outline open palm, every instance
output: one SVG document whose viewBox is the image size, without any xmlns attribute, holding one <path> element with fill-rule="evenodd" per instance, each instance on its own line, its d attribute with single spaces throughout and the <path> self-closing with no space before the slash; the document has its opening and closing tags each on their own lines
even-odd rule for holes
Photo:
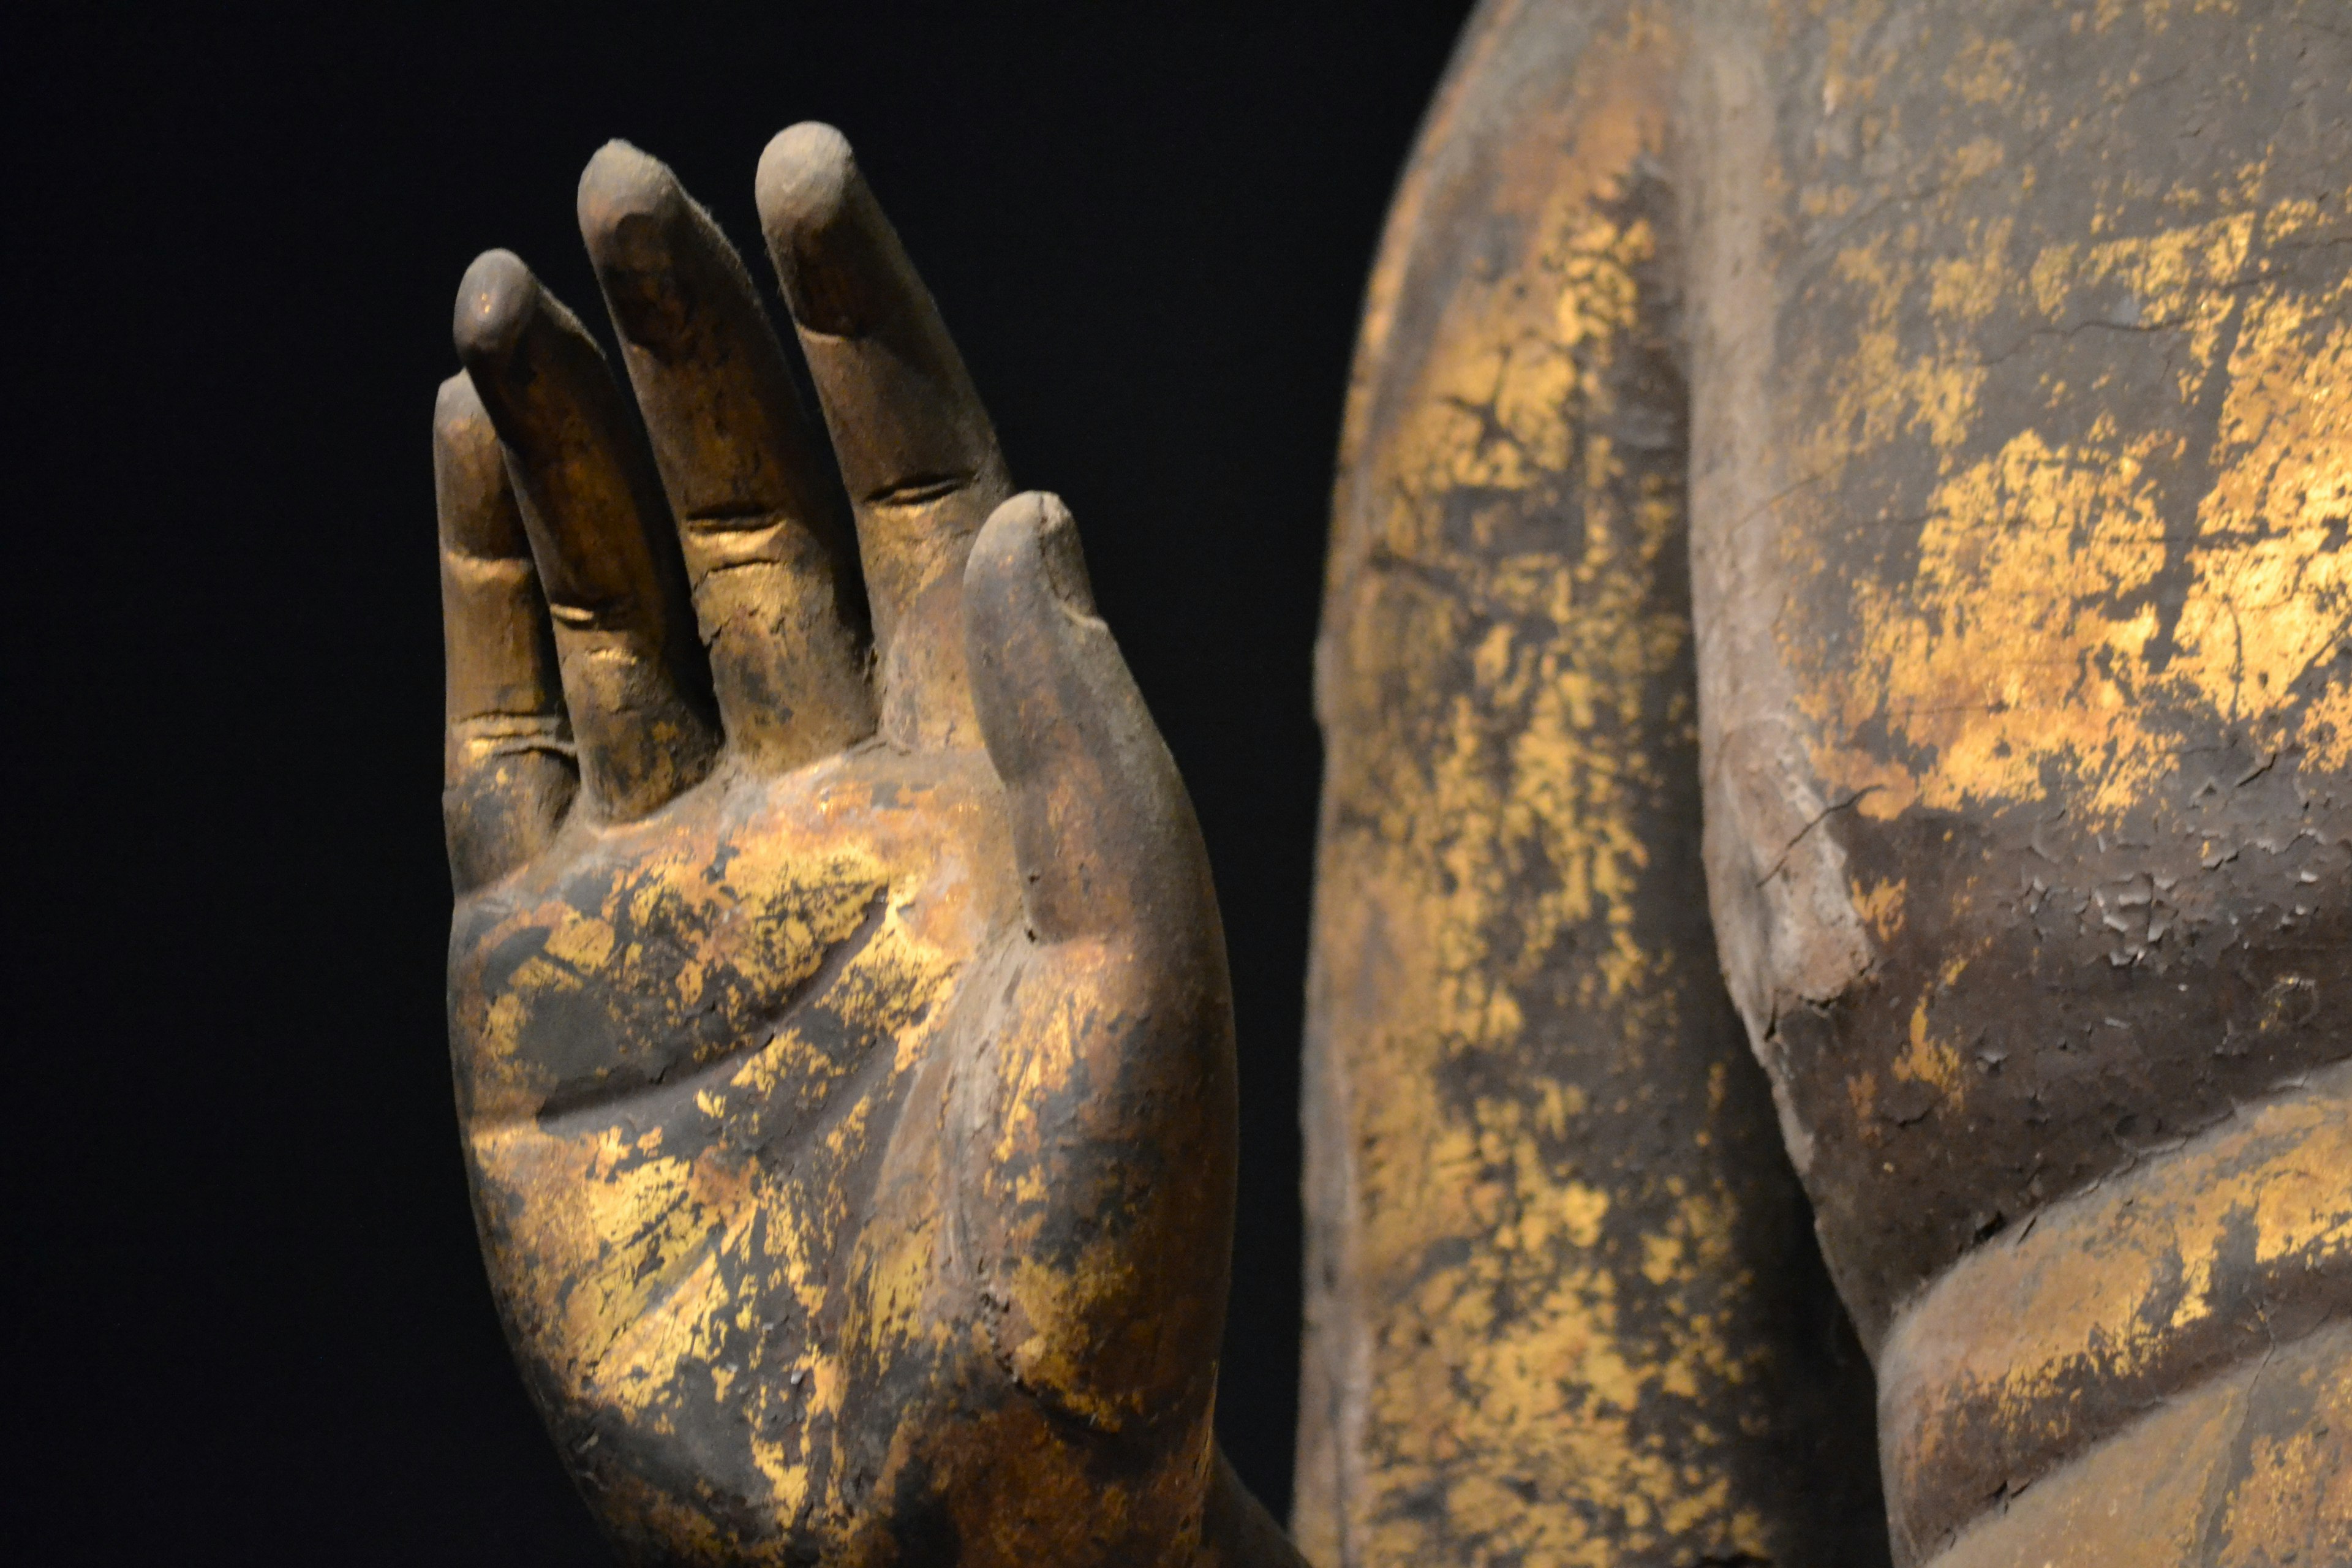
<svg viewBox="0 0 2352 1568">
<path fill-rule="evenodd" d="M 1050 496 L 1013 495 L 991 426 L 935 310 L 836 132 L 805 124 L 778 136 L 759 168 L 761 222 L 832 438 L 827 463 L 741 261 L 664 166 L 620 143 L 600 152 L 580 186 L 581 224 L 622 343 L 644 434 L 591 338 L 510 254 L 483 256 L 461 286 L 455 331 L 466 372 L 444 386 L 435 422 L 449 683 L 446 819 L 457 888 L 448 996 L 458 1102 L 482 1240 L 512 1343 L 561 1448 L 625 1555 L 644 1562 L 1081 1563 L 1288 1560 L 1288 1549 L 1221 1464 L 1210 1434 L 1233 1204 L 1234 1050 L 1222 935 L 1198 832 L 1172 763 L 1092 602 L 1070 518 Z"/>
</svg>

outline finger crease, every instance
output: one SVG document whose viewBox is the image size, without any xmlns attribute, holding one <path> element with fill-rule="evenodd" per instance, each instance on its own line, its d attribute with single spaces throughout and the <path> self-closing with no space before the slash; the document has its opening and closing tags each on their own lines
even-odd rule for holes
<svg viewBox="0 0 2352 1568">
<path fill-rule="evenodd" d="M 788 521 L 789 513 L 782 508 L 762 505 L 746 505 L 702 509 L 687 512 L 685 519 L 688 525 L 698 531 L 715 532 L 765 531 Z"/>
<path fill-rule="evenodd" d="M 596 605 L 550 605 L 550 615 L 557 624 L 574 631 L 621 630 L 634 629 L 634 601 L 626 596 Z"/>
<path fill-rule="evenodd" d="M 954 475 L 919 477 L 894 483 L 868 495 L 866 502 L 870 506 L 918 506 L 969 488 L 978 477 L 977 473 L 967 472 Z"/>
</svg>

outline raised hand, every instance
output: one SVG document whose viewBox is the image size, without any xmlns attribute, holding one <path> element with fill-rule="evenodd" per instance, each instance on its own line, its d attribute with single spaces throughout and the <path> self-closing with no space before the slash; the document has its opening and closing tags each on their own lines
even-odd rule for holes
<svg viewBox="0 0 2352 1568">
<path fill-rule="evenodd" d="M 1175 768 L 1092 601 L 1070 516 L 1052 496 L 1013 494 L 991 426 L 933 305 L 835 131 L 803 124 L 771 143 L 757 177 L 761 222 L 831 436 L 838 488 L 743 264 L 665 166 L 617 142 L 600 152 L 581 182 L 579 215 L 644 419 L 642 438 L 594 342 L 511 254 L 489 252 L 467 273 L 455 319 L 463 373 L 443 386 L 435 424 L 449 688 L 446 810 L 457 904 L 448 992 L 458 1104 L 484 1251 L 517 1355 L 563 1454 L 625 1555 L 638 1562 L 1127 1563 L 1295 1560 L 1216 1454 L 1211 1427 L 1234 1197 L 1234 1046 L 1222 933 L 1199 834 Z"/>
</svg>

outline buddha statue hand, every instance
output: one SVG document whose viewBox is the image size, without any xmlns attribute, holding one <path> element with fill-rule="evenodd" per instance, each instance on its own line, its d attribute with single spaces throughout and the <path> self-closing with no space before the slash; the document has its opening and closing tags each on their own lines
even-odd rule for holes
<svg viewBox="0 0 2352 1568">
<path fill-rule="evenodd" d="M 961 358 L 837 132 L 802 124 L 771 143 L 757 175 L 761 220 L 831 440 L 828 463 L 742 261 L 663 164 L 619 142 L 599 152 L 581 182 L 579 219 L 621 345 L 642 428 L 591 336 L 510 253 L 486 253 L 466 274 L 455 316 L 462 373 L 442 387 L 434 426 L 448 674 L 446 816 L 457 899 L 447 994 L 458 1110 L 483 1250 L 512 1346 L 562 1455 L 617 1547 L 632 1562 L 1080 1563 L 1296 1561 L 1220 1458 L 1211 1431 L 1234 1192 L 1234 1035 L 1222 932 L 1199 832 L 1175 767 L 1093 602 L 1070 514 L 1050 495 L 1016 494 Z"/>
</svg>

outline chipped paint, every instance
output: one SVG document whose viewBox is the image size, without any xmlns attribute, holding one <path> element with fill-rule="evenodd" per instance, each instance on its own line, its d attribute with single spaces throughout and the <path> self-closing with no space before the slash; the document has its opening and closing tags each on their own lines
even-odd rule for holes
<svg viewBox="0 0 2352 1568">
<path fill-rule="evenodd" d="M 1902 1317 L 1883 1356 L 1882 1420 L 1897 1538 L 1921 1554 L 1969 1521 L 1987 1495 L 2021 1492 L 2072 1456 L 2130 1426 L 2153 1407 L 2226 1366 L 2297 1342 L 2352 1295 L 2352 1068 L 2339 1066 L 2147 1162 L 2124 1181 L 2050 1205 L 2029 1232 L 1974 1252 L 1937 1281 Z"/>
<path fill-rule="evenodd" d="M 1806 1413 L 1835 1403 L 1834 1375 L 1767 1326 L 1799 1320 L 1807 1258 L 1765 1101 L 1713 971 L 1696 849 L 1695 720 L 1684 550 L 1683 394 L 1674 354 L 1673 206 L 1660 171 L 1673 37 L 1638 6 L 1609 25 L 1573 68 L 1538 63 L 1576 40 L 1561 18 L 1496 18 L 1465 42 L 1476 111 L 1441 105 L 1399 207 L 1450 216 L 1392 236 L 1367 318 L 1318 679 L 1329 747 L 1310 1004 L 1310 1327 L 1297 1530 L 1310 1559 L 1358 1564 L 1426 1561 L 1612 1564 L 1813 1551 L 1826 1512 L 1854 1491 Z M 1528 80 L 1558 99 L 1505 102 Z M 1857 1401 L 1843 1429 L 1862 1437 L 1868 1415 Z"/>
<path fill-rule="evenodd" d="M 478 1218 L 504 1320 L 558 1438 L 623 1550 L 730 1562 L 886 1561 L 925 1531 L 960 1533 L 964 1561 L 1229 1561 L 1230 1542 L 1203 1539 L 1234 1485 L 1215 1465 L 1212 1423 L 1219 1279 L 1229 1202 L 1230 1080 L 1177 1054 L 1172 1082 L 1149 1088 L 1150 1136 L 1110 1076 L 1133 1043 L 1134 965 L 1117 943 L 1007 951 L 1002 933 L 1024 922 L 1001 790 L 981 752 L 910 755 L 868 747 L 774 780 L 728 775 L 632 825 L 573 826 L 554 855 L 462 904 L 452 952 L 451 1026 Z M 1074 1096 L 1101 1121 L 1085 1158 L 1110 1161 L 1108 1189 L 1063 1152 Z M 1173 1158 L 1188 1176 L 1138 1191 L 1120 1173 Z M 1189 1031 L 1192 1005 L 1160 1003 L 1157 1015 Z"/>
<path fill-rule="evenodd" d="M 976 822 L 975 781 L 954 772 L 887 781 L 835 765 L 804 774 L 806 794 L 688 801 L 650 824 L 612 836 L 557 874 L 494 889 L 462 929 L 452 1000 L 484 1232 L 517 1347 L 587 1431 L 607 1420 L 657 1430 L 708 1429 L 707 1405 L 728 1411 L 736 1453 L 680 1453 L 677 1463 L 804 1528 L 846 1513 L 860 1447 L 840 1433 L 858 1358 L 939 1358 L 948 1351 L 947 1316 L 919 1310 L 942 1268 L 936 1200 L 877 1237 L 863 1225 L 874 1179 L 958 980 L 999 909 L 1003 842 L 940 836 L 925 818 Z"/>
<path fill-rule="evenodd" d="M 2304 1093 L 2352 1041 L 2352 603 L 2345 527 L 2352 510 L 2352 54 L 2328 5 L 1819 3 L 1728 14 L 1711 35 L 1702 221 L 1693 534 L 1701 617 L 1718 620 L 1699 650 L 1712 887 L 1733 984 L 1780 1099 L 1835 1279 L 1879 1364 L 1898 1563 L 2283 1561 L 2315 1540 L 2283 1489 L 2262 1493 L 2236 1434 L 2244 1416 L 2326 1491 L 2352 1449 L 2269 1398 L 2254 1363 L 2300 1333 L 2276 1291 L 2223 1288 L 2277 1266 L 2337 1314 L 2352 1295 L 2332 1259 L 2348 1155 L 2316 1133 L 2179 1175 L 2193 1151 Z M 2106 1231 L 2073 1226 L 2078 1204 L 2110 1215 Z"/>
<path fill-rule="evenodd" d="M 2037 800 L 2059 779 L 2080 808 L 2118 823 L 2171 768 L 2185 736 L 2234 724 L 2268 747 L 2292 736 L 2315 768 L 2340 769 L 2352 755 L 2352 682 L 2311 679 L 2346 654 L 2352 633 L 2352 584 L 2337 542 L 2352 501 L 2352 279 L 2265 283 L 2262 256 L 2298 246 L 2320 222 L 2316 203 L 2299 201 L 2098 246 L 2049 245 L 2012 273 L 2001 268 L 2012 220 L 1988 224 L 1977 258 L 1886 267 L 1886 236 L 1839 254 L 1840 275 L 1868 281 L 1872 321 L 1892 321 L 1925 277 L 1935 351 L 1890 370 L 1892 331 L 1864 331 L 1832 419 L 1801 460 L 1832 480 L 1858 453 L 1916 424 L 1951 469 L 1929 495 L 1908 581 L 1859 581 L 1851 591 L 1852 662 L 1832 681 L 1796 622 L 1782 640 L 1790 662 L 1808 670 L 1817 731 L 1832 737 L 1883 725 L 1886 760 L 1816 748 L 1822 776 L 1872 788 L 1859 809 L 1889 819 L 1915 803 L 1930 809 Z M 2169 380 L 2181 407 L 2220 406 L 2197 459 L 2209 478 L 2185 536 L 2168 521 L 2179 509 L 2169 474 L 2192 454 L 2191 437 L 2170 427 L 2129 429 L 2111 413 L 2093 419 L 2079 441 L 2032 426 L 2002 436 L 1998 452 L 1962 465 L 1982 385 L 1982 324 L 1998 305 L 2011 306 L 2003 332 L 2078 331 L 2082 299 L 2113 292 L 2134 321 L 2092 326 L 2178 335 L 2181 354 Z M 2065 424 L 2088 389 L 2053 379 L 2047 402 Z M 2186 578 L 2168 618 L 2158 584 L 2169 574 Z"/>
</svg>

